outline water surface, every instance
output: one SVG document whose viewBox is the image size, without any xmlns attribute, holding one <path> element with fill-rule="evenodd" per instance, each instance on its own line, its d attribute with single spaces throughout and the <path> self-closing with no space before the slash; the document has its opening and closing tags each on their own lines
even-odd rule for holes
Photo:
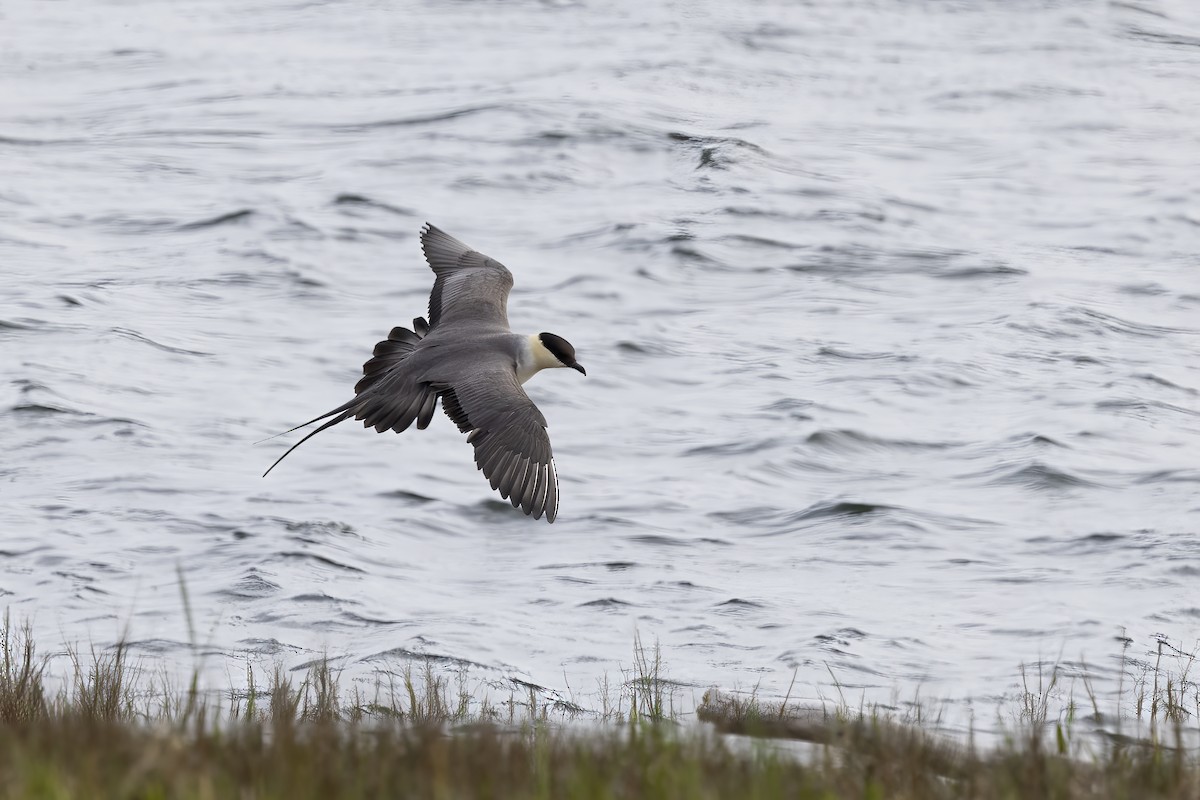
<svg viewBox="0 0 1200 800">
<path fill-rule="evenodd" d="M 139 655 L 187 668 L 201 652 L 220 683 L 252 663 L 300 667 L 326 652 L 363 682 L 422 658 L 502 686 L 513 677 L 590 705 L 597 680 L 631 667 L 634 635 L 659 643 L 685 703 L 712 685 L 778 696 L 829 697 L 832 672 L 852 698 L 938 697 L 1004 705 L 1017 690 L 1017 665 L 1061 658 L 1112 696 L 1127 635 L 1130 659 L 1145 659 L 1159 633 L 1186 650 L 1200 637 L 1200 157 L 1200 17 L 1189 2 L 903 2 L 892 0 L 731 3 L 561 2 L 353 3 L 17 2 L 0 9 L 0 198 L 0 590 L 13 612 L 34 618 L 45 645 L 132 638 Z M 292 439 L 252 443 L 344 402 L 374 342 L 424 310 L 431 281 L 415 236 L 426 219 L 506 263 L 517 277 L 508 312 L 516 330 L 566 335 L 589 373 L 544 372 L 526 387 L 548 418 L 562 482 L 559 522 L 531 522 L 491 494 L 449 419 L 396 438 L 342 425 L 313 439 L 266 479 L 258 477 Z M 188 589 L 195 630 L 185 623 L 180 576 Z"/>
</svg>

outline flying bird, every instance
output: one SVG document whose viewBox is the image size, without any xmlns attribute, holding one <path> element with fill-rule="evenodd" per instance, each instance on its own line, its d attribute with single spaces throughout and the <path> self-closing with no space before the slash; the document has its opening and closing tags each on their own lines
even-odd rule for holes
<svg viewBox="0 0 1200 800">
<path fill-rule="evenodd" d="M 352 400 L 284 433 L 333 417 L 295 443 L 264 473 L 264 477 L 290 453 L 314 435 L 351 417 L 378 431 L 403 432 L 415 422 L 419 430 L 428 427 L 438 403 L 474 447 L 475 462 L 493 488 L 526 514 L 552 523 L 557 515 L 559 500 L 558 478 L 545 418 L 521 386 L 541 369 L 568 367 L 587 375 L 568 340 L 549 332 L 521 336 L 510 331 L 506 308 L 514 277 L 505 266 L 427 223 L 419 236 L 424 255 L 435 276 L 427 318 L 414 318 L 412 330 L 397 326 L 374 349 L 372 358 L 366 361 Z"/>
</svg>

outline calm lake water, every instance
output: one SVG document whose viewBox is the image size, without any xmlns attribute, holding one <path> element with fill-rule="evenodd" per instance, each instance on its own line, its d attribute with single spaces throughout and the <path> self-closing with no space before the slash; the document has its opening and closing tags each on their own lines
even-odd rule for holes
<svg viewBox="0 0 1200 800">
<path fill-rule="evenodd" d="M 634 637 L 658 642 L 685 706 L 711 685 L 779 697 L 836 698 L 831 672 L 850 702 L 927 697 L 972 703 L 982 723 L 1019 692 L 1018 666 L 1061 660 L 1073 675 L 1087 668 L 1105 699 L 1150 656 L 1157 636 L 1190 651 L 1200 634 L 1200 9 L 1190 0 L 662 2 L 299 2 L 14 0 L 0 9 L 0 591 L 12 614 L 33 619 L 43 649 L 129 638 L 143 663 L 186 670 L 200 658 L 219 686 L 239 681 L 247 663 L 298 668 L 325 652 L 364 683 L 422 659 L 469 672 L 505 698 L 513 678 L 592 707 L 598 678 L 619 682 L 632 663 Z M 296 436 L 254 443 L 346 401 L 374 342 L 424 311 L 432 279 L 415 237 L 426 219 L 507 264 L 517 280 L 508 311 L 515 330 L 567 336 L 589 373 L 545 372 L 525 387 L 548 418 L 561 478 L 561 515 L 553 526 L 527 519 L 491 493 L 455 427 L 440 413 L 429 430 L 382 436 L 348 423 L 315 437 L 264 480 L 260 474 Z"/>
</svg>

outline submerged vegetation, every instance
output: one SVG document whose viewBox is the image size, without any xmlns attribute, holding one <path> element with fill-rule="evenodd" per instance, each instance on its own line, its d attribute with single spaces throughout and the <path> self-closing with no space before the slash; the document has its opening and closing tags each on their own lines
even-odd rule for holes
<svg viewBox="0 0 1200 800">
<path fill-rule="evenodd" d="M 691 717 L 677 711 L 676 686 L 666 678 L 660 651 L 636 642 L 632 669 L 616 687 L 601 686 L 601 708 L 591 713 L 568 701 L 546 701 L 516 685 L 498 703 L 428 665 L 376 686 L 368 697 L 358 687 L 346 692 L 328 661 L 316 662 L 299 681 L 280 669 L 264 680 L 248 670 L 246 689 L 215 695 L 202 692 L 195 677 L 185 688 L 148 678 L 123 645 L 68 657 L 72 675 L 50 677 L 27 628 L 16 628 L 5 621 L 0 637 L 0 798 L 555 798 L 1155 798 L 1200 798 L 1200 761 L 1193 740 L 1200 697 L 1189 676 L 1193 658 L 1160 641 L 1157 659 L 1127 685 L 1129 713 L 1104 715 L 1087 680 L 1084 707 L 1069 699 L 1057 713 L 1062 671 L 1029 675 L 999 744 L 985 747 L 934 732 L 918 703 L 903 716 L 881 708 L 852 708 L 842 699 L 825 710 L 709 690 Z"/>
</svg>

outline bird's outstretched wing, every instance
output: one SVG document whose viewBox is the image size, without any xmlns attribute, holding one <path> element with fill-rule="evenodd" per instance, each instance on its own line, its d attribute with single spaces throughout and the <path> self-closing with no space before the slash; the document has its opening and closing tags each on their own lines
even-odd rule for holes
<svg viewBox="0 0 1200 800">
<path fill-rule="evenodd" d="M 495 490 L 526 514 L 538 519 L 544 514 L 548 522 L 554 522 L 558 508 L 558 479 L 545 418 L 524 391 L 511 368 L 480 371 L 441 390 L 442 406 L 461 431 L 469 433 L 468 442 L 474 446 L 476 463 Z"/>
<path fill-rule="evenodd" d="M 508 296 L 513 284 L 512 275 L 503 264 L 476 251 L 427 222 L 421 233 L 422 249 L 429 264 L 436 276 L 429 303 L 429 328 L 436 328 L 439 324 L 460 321 L 474 323 L 490 323 L 508 328 L 506 309 Z"/>
<path fill-rule="evenodd" d="M 292 446 L 267 470 L 266 475 L 291 452 L 317 433 L 352 417 L 381 432 L 390 429 L 399 433 L 415 422 L 422 429 L 428 425 L 440 396 L 444 410 L 473 445 L 476 463 L 495 491 L 529 516 L 539 519 L 544 515 L 549 523 L 556 519 L 559 501 L 558 479 L 545 418 L 523 390 L 510 367 L 479 371 L 451 386 L 415 381 L 402 372 L 390 373 L 349 402 L 292 430 L 332 417 Z"/>
</svg>

